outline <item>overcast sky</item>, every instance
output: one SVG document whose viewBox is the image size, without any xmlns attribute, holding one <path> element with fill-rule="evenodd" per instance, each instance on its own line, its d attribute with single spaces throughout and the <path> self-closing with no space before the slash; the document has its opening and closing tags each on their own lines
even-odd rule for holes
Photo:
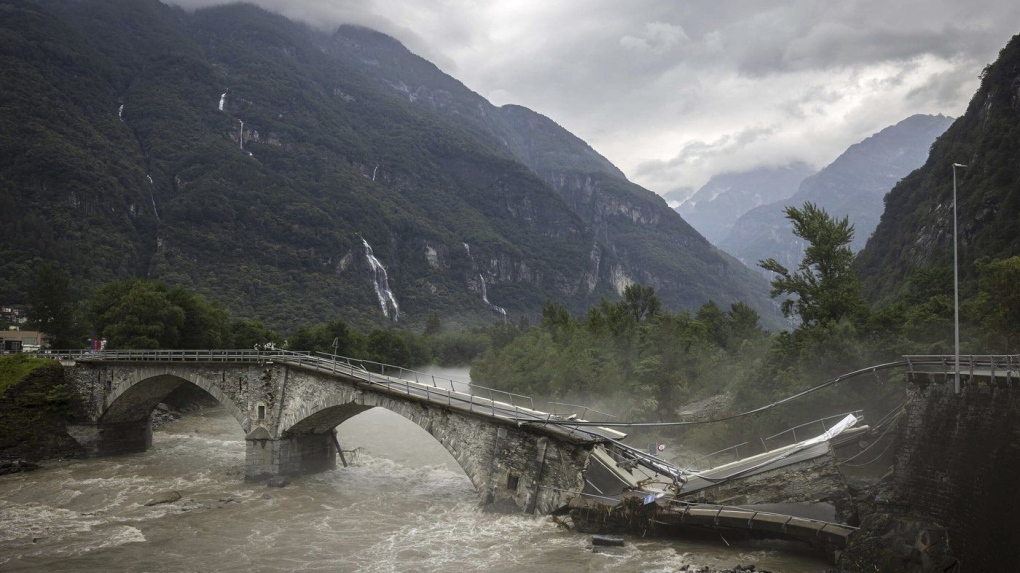
<svg viewBox="0 0 1020 573">
<path fill-rule="evenodd" d="M 253 0 L 256 5 L 327 29 L 341 23 L 361 24 L 388 33 L 495 104 L 518 103 L 546 115 L 592 145 L 638 183 L 661 194 L 680 187 L 700 187 L 714 174 L 802 160 L 821 169 L 850 145 L 917 112 L 960 116 L 977 88 L 981 71 L 1020 28 L 1020 0 L 781 0 Z M 163 0 L 189 8 L 229 2 L 219 0 Z"/>
</svg>

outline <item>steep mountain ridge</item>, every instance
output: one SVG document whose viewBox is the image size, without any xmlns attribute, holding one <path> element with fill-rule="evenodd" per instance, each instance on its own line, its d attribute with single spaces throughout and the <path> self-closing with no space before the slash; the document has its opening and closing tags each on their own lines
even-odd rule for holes
<svg viewBox="0 0 1020 573">
<path fill-rule="evenodd" d="M 753 268 L 761 259 L 774 258 L 788 268 L 794 268 L 801 262 L 804 245 L 792 233 L 792 227 L 782 212 L 786 206 L 800 206 L 807 202 L 815 203 L 834 217 L 848 217 L 855 229 L 855 237 L 850 246 L 855 251 L 862 249 L 877 224 L 883 208 L 882 198 L 899 180 L 924 163 L 933 142 L 950 126 L 953 118 L 917 114 L 905 119 L 851 146 L 835 160 L 817 173 L 804 179 L 796 193 L 790 198 L 750 210 L 736 221 L 728 236 L 720 242 L 719 246 Z"/>
<path fill-rule="evenodd" d="M 623 173 L 589 145 L 543 115 L 518 105 L 497 107 L 439 70 L 436 66 L 406 50 L 392 38 L 364 28 L 347 26 L 339 28 L 333 47 L 341 56 L 396 94 L 452 120 L 476 133 L 491 137 L 561 194 L 568 204 L 594 231 L 599 243 L 592 247 L 591 260 L 601 269 L 609 269 L 612 285 L 617 291 L 634 282 L 653 284 L 666 303 L 677 309 L 694 309 L 709 298 L 726 302 L 741 299 L 758 309 L 770 326 L 778 326 L 774 303 L 766 296 L 767 285 L 724 252 L 712 246 L 657 195 L 628 181 Z"/>
<path fill-rule="evenodd" d="M 1006 258 L 1020 254 L 1020 236 L 1017 232 L 1017 215 L 1020 211 L 1020 94 L 1020 35 L 1015 35 L 1001 51 L 997 60 L 985 68 L 981 75 L 981 84 L 962 116 L 934 143 L 926 162 L 894 187 L 885 198 L 885 208 L 875 232 L 858 258 L 868 297 L 876 301 L 896 300 L 905 293 L 907 280 L 917 268 L 928 266 L 951 267 L 953 247 L 953 163 L 961 163 L 969 167 L 957 170 L 959 257 L 962 289 L 973 287 L 976 274 L 975 262 L 983 257 Z"/>
<path fill-rule="evenodd" d="M 603 296 L 613 298 L 634 279 L 656 284 L 666 305 L 690 308 L 712 297 L 722 302 L 743 299 L 769 312 L 764 283 L 748 283 L 745 271 L 694 233 L 674 238 L 686 225 L 677 215 L 661 225 L 663 201 L 625 180 L 619 171 L 580 140 L 538 114 L 513 106 L 496 108 L 389 37 L 357 27 L 326 35 L 246 4 L 212 8 L 190 14 L 152 0 L 86 0 L 79 2 L 3 0 L 4 19 L 3 80 L 6 94 L 20 74 L 44 76 L 8 96 L 0 110 L 0 122 L 42 127 L 36 132 L 5 130 L 0 146 L 11 152 L 0 170 L 0 216 L 3 244 L 1 298 L 18 300 L 39 260 L 57 260 L 86 288 L 110 279 L 142 274 L 184 285 L 221 302 L 238 315 L 259 317 L 277 328 L 337 317 L 363 324 L 385 321 L 366 242 L 384 267 L 404 321 L 421 321 L 430 310 L 461 325 L 496 318 L 494 304 L 513 313 L 536 312 L 548 297 L 580 311 Z M 600 179 L 614 194 L 600 213 L 613 223 L 599 226 L 547 180 L 563 174 L 556 167 Z M 628 233 L 686 251 L 646 256 L 639 241 L 618 243 Z M 73 66 L 59 55 L 32 51 L 57 29 L 63 53 L 74 54 Z M 63 93 L 75 95 L 50 117 L 38 96 L 57 102 Z M 62 141 L 46 135 L 70 116 L 77 124 L 59 129 Z M 701 269 L 683 268 L 673 258 L 705 261 Z M 406 78 L 384 84 L 373 69 Z M 427 81 L 410 89 L 407 80 L 427 71 Z"/>
</svg>

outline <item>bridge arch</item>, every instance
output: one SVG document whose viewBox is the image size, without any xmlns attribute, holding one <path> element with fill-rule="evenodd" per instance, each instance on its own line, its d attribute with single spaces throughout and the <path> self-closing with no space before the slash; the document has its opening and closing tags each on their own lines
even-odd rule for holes
<svg viewBox="0 0 1020 573">
<path fill-rule="evenodd" d="M 169 373 L 154 373 L 149 375 L 121 383 L 112 388 L 106 399 L 106 405 L 97 421 L 100 424 L 121 424 L 147 421 L 153 410 L 171 394 L 185 384 L 190 384 L 204 391 L 226 408 L 246 433 L 250 430 L 251 420 L 247 413 L 239 408 L 236 403 L 219 388 L 216 383 L 199 376 L 194 376 L 186 378 Z"/>
<path fill-rule="evenodd" d="M 465 439 L 462 426 L 470 426 L 469 422 L 460 420 L 445 410 L 405 400 L 397 400 L 376 394 L 364 394 L 356 397 L 335 394 L 322 397 L 307 407 L 305 416 L 280 429 L 281 438 L 292 438 L 302 436 L 332 434 L 339 425 L 356 415 L 374 408 L 380 408 L 397 414 L 421 428 L 440 444 L 454 459 L 467 476 L 477 491 L 484 492 L 487 485 L 486 474 L 483 470 L 484 460 L 478 459 L 478 449 L 473 447 L 472 440 Z M 498 432 L 490 426 L 489 433 L 494 436 Z M 467 431 L 475 435 L 478 430 L 473 428 Z"/>
</svg>

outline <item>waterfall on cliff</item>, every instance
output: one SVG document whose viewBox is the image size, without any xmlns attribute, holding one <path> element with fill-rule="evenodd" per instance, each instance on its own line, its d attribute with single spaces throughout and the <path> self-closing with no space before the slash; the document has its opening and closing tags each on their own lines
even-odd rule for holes
<svg viewBox="0 0 1020 573">
<path fill-rule="evenodd" d="M 466 250 L 469 259 L 471 258 L 471 254 L 470 247 L 468 243 L 464 242 L 465 243 L 462 243 Z"/>
<path fill-rule="evenodd" d="M 225 100 L 227 94 L 226 90 L 221 96 L 218 107 L 219 111 L 223 111 L 224 110 Z"/>
<path fill-rule="evenodd" d="M 118 109 L 118 118 L 121 119 L 122 119 L 124 107 L 124 104 L 121 104 Z"/>
<path fill-rule="evenodd" d="M 239 142 L 239 146 L 242 151 L 243 149 L 243 120 L 238 119 L 240 123 Z"/>
<path fill-rule="evenodd" d="M 362 236 L 362 241 L 366 251 L 366 256 L 373 272 L 373 285 L 379 301 L 383 313 L 387 318 L 391 318 L 395 321 L 399 319 L 399 308 L 394 296 L 388 285 L 388 277 L 386 269 L 378 259 L 374 256 L 372 248 Z M 392 317 L 390 312 L 392 306 Z"/>
<path fill-rule="evenodd" d="M 504 308 L 493 304 L 488 300 L 487 295 L 487 290 L 486 283 L 484 278 L 480 273 L 479 277 L 481 281 L 482 291 L 482 297 L 484 302 L 491 308 L 495 311 L 501 314 L 505 321 L 507 318 L 507 314 Z"/>
<path fill-rule="evenodd" d="M 153 208 L 154 214 L 158 222 L 162 222 L 161 221 L 157 208 L 152 188 L 153 188 L 154 184 L 153 180 L 150 175 L 147 175 L 148 182 L 150 183 L 149 194 L 150 192 L 150 198 Z"/>
</svg>

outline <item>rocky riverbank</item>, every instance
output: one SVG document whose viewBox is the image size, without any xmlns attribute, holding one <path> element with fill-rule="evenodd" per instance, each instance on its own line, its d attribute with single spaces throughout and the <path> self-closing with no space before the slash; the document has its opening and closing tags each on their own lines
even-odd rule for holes
<svg viewBox="0 0 1020 573">
<path fill-rule="evenodd" d="M 0 476 L 14 473 L 18 473 L 35 470 L 39 468 L 38 464 L 37 464 L 23 460 L 2 460 L 0 463 Z"/>
<path fill-rule="evenodd" d="M 83 452 L 77 442 L 67 434 L 66 425 L 81 417 L 79 400 L 69 389 L 64 377 L 64 369 L 55 361 L 35 368 L 5 390 L 0 397 L 0 460 L 27 460 L 34 461 L 82 456 Z"/>
</svg>

